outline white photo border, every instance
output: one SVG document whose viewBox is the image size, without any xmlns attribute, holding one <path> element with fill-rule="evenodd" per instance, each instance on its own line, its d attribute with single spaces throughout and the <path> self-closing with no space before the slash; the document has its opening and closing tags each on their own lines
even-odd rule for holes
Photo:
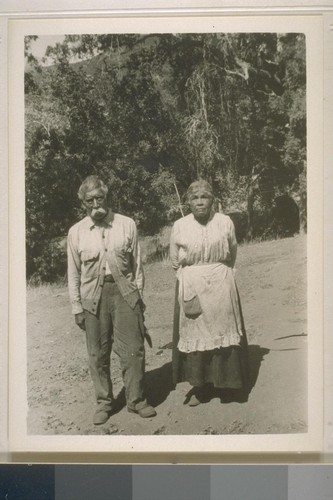
<svg viewBox="0 0 333 500">
<path fill-rule="evenodd" d="M 323 100 L 324 63 L 323 58 L 324 18 L 319 12 L 313 15 L 287 14 L 275 17 L 248 15 L 191 17 L 176 14 L 171 17 L 155 15 L 154 31 L 169 32 L 257 31 L 304 32 L 307 37 L 307 57 L 308 79 L 307 86 L 308 132 L 308 295 L 309 315 L 308 319 L 309 337 L 308 379 L 309 385 L 309 431 L 306 435 L 222 436 L 180 436 L 123 436 L 112 436 L 113 445 L 117 445 L 115 455 L 124 453 L 135 454 L 195 454 L 201 462 L 203 455 L 239 453 L 244 454 L 268 453 L 289 454 L 331 452 L 330 436 L 324 437 L 324 376 L 319 367 L 323 366 L 324 325 L 323 321 L 324 289 L 323 275 L 324 229 L 323 181 L 324 177 L 324 123 Z M 9 365 L 9 452 L 20 453 L 109 453 L 110 441 L 103 436 L 31 436 L 27 434 L 25 415 L 27 411 L 26 390 L 25 285 L 24 253 L 25 239 L 24 202 L 24 138 L 23 45 L 24 35 L 31 34 L 104 33 L 152 32 L 148 25 L 145 32 L 144 24 L 147 20 L 150 25 L 151 17 L 135 16 L 74 19 L 65 15 L 59 19 L 8 19 L 9 111 L 9 218 L 10 270 L 9 303 L 10 310 L 9 329 L 10 342 L 8 355 Z M 330 124 L 330 118 L 326 117 L 325 126 Z"/>
</svg>

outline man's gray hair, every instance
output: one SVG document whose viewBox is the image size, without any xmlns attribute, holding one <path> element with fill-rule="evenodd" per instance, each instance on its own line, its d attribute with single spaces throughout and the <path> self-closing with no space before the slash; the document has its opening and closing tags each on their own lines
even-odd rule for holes
<svg viewBox="0 0 333 500">
<path fill-rule="evenodd" d="M 97 189 L 101 189 L 106 197 L 106 195 L 108 191 L 107 187 L 101 179 L 96 175 L 90 175 L 83 181 L 80 187 L 78 192 L 78 196 L 81 201 L 83 201 L 87 192 Z"/>
<path fill-rule="evenodd" d="M 200 179 L 201 180 L 194 181 L 189 187 L 187 191 L 187 198 L 189 199 L 196 190 L 201 189 L 202 189 L 213 198 L 214 198 L 213 190 L 212 187 L 206 180 Z"/>
</svg>

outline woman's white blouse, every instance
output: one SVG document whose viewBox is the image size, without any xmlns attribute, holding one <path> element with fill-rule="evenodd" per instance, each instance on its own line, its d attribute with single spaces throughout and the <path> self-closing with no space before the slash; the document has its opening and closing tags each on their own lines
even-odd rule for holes
<svg viewBox="0 0 333 500">
<path fill-rule="evenodd" d="M 191 213 L 175 222 L 172 230 L 170 244 L 170 256 L 173 268 L 176 270 L 180 267 L 191 265 L 199 265 L 215 263 L 222 263 L 233 266 L 236 255 L 237 243 L 235 233 L 234 225 L 230 217 L 220 213 L 212 213 L 207 225 L 200 224 Z"/>
</svg>

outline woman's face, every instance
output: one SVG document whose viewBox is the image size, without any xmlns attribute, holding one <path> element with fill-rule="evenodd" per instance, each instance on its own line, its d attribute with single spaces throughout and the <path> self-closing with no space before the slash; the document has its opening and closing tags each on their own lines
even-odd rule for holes
<svg viewBox="0 0 333 500">
<path fill-rule="evenodd" d="M 192 192 L 189 198 L 189 203 L 191 211 L 196 219 L 199 221 L 205 221 L 209 218 L 213 202 L 213 198 L 211 194 L 204 188 L 199 187 L 194 191 Z"/>
</svg>

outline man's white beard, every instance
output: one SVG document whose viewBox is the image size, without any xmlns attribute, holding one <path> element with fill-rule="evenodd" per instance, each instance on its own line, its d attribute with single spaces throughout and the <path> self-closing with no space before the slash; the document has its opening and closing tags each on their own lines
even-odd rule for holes
<svg viewBox="0 0 333 500">
<path fill-rule="evenodd" d="M 96 209 L 92 209 L 91 216 L 94 219 L 99 220 L 103 219 L 106 215 L 107 214 L 107 210 L 101 207 L 100 207 Z"/>
</svg>

